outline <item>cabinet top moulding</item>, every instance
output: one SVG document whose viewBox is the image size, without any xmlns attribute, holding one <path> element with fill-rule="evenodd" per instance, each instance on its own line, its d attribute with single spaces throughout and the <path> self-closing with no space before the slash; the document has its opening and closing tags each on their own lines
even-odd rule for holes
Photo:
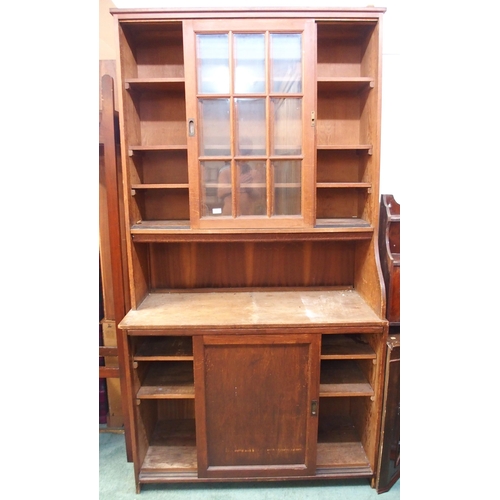
<svg viewBox="0 0 500 500">
<path fill-rule="evenodd" d="M 252 9 L 217 8 L 203 9 L 196 8 L 182 9 L 156 8 L 124 9 L 114 8 L 110 9 L 110 13 L 120 20 L 155 19 L 209 19 L 239 18 L 243 17 L 248 18 L 316 18 L 320 21 L 351 20 L 372 20 L 380 17 L 386 11 L 386 7 L 365 7 L 359 8 L 355 7 L 309 8 L 289 8 L 260 7 Z"/>
</svg>

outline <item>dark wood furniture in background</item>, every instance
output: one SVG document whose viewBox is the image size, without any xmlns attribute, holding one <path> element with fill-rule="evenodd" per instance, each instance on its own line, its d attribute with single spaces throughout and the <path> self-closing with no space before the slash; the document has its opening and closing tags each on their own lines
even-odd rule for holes
<svg viewBox="0 0 500 500">
<path fill-rule="evenodd" d="M 387 354 L 386 358 L 384 395 L 379 460 L 379 469 L 376 482 L 377 492 L 382 493 L 389 490 L 400 477 L 400 206 L 395 200 L 393 195 L 382 195 L 380 205 L 379 247 L 387 297 L 387 317 L 390 323 Z"/>
<path fill-rule="evenodd" d="M 386 285 L 387 303 L 387 310 L 386 315 L 394 331 L 400 324 L 400 206 L 395 199 L 393 195 L 381 194 L 380 209 L 379 244 L 381 263 L 384 279 Z"/>
<path fill-rule="evenodd" d="M 131 305 L 118 326 L 126 388 L 124 405 L 130 413 L 131 442 L 137 492 L 144 483 L 302 478 L 366 478 L 376 484 L 388 329 L 378 250 L 381 69 L 381 19 L 385 8 L 354 9 L 172 10 L 166 9 L 113 9 L 119 41 L 118 83 L 125 220 L 124 239 L 127 251 Z"/>
<path fill-rule="evenodd" d="M 99 245 L 101 314 L 100 325 L 103 346 L 99 346 L 99 356 L 104 358 L 104 365 L 99 367 L 99 378 L 106 378 L 108 405 L 109 410 L 107 424 L 111 428 L 124 428 L 128 461 L 132 461 L 130 425 L 130 412 L 123 402 L 123 393 L 128 382 L 122 367 L 127 365 L 122 344 L 122 336 L 116 335 L 116 326 L 121 320 L 130 306 L 128 297 L 127 264 L 123 240 L 124 228 L 123 201 L 121 166 L 119 151 L 119 124 L 115 101 L 115 85 L 114 81 L 115 61 L 100 61 L 100 72 L 99 153 Z"/>
</svg>

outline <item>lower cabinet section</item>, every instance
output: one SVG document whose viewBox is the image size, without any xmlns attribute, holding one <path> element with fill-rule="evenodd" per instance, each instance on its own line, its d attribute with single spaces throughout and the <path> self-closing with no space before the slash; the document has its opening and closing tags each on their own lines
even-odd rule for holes
<svg viewBox="0 0 500 500">
<path fill-rule="evenodd" d="M 135 400 L 135 472 L 138 492 L 142 483 L 228 480 L 375 477 L 381 407 L 382 374 L 385 346 L 383 333 L 355 334 L 288 333 L 270 334 L 251 333 L 162 336 L 158 331 L 136 335 L 129 331 L 129 340 Z"/>
</svg>

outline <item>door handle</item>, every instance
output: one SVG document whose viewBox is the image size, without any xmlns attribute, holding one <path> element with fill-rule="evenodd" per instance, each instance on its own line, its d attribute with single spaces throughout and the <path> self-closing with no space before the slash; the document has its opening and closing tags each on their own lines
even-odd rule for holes
<svg viewBox="0 0 500 500">
<path fill-rule="evenodd" d="M 318 402 L 317 400 L 313 400 L 312 402 L 311 400 L 311 416 L 317 416 Z"/>
</svg>

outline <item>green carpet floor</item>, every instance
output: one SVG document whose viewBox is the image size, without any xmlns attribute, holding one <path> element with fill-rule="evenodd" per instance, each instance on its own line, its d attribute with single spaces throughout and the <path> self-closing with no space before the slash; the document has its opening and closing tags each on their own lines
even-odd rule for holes
<svg viewBox="0 0 500 500">
<path fill-rule="evenodd" d="M 125 440 L 123 434 L 99 432 L 99 500 L 224 500 L 372 500 L 400 500 L 400 480 L 389 491 L 379 495 L 370 486 L 367 479 L 327 481 L 304 481 L 249 483 L 174 484 L 164 485 L 142 485 L 140 495 L 136 494 L 133 469 L 133 464 L 126 461 Z"/>
</svg>

